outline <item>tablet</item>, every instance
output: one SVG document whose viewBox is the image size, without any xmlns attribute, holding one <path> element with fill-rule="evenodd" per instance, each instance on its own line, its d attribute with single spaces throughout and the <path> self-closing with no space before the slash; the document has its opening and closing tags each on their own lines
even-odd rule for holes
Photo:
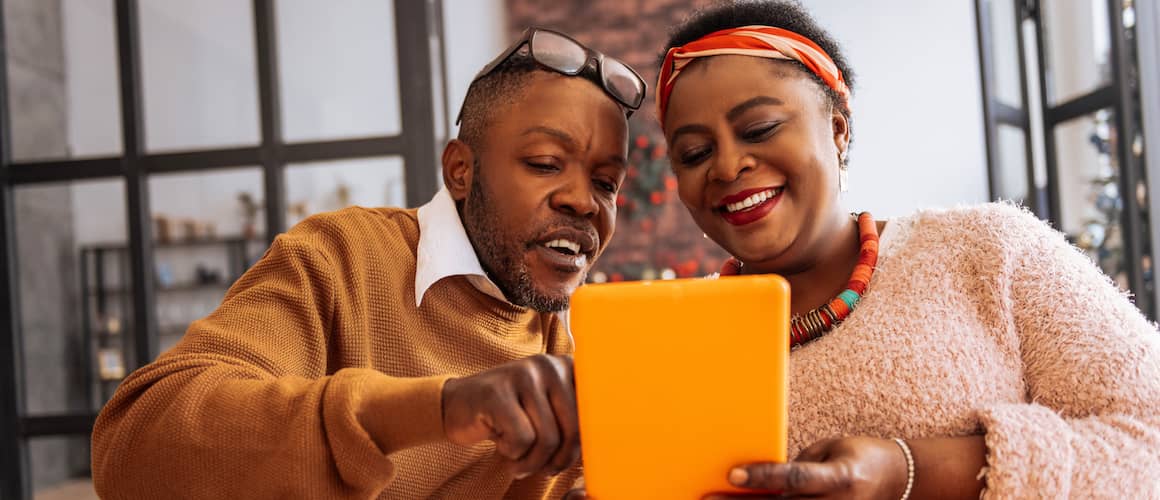
<svg viewBox="0 0 1160 500">
<path fill-rule="evenodd" d="M 768 275 L 584 285 L 572 296 L 570 326 L 575 342 L 574 367 L 587 495 L 597 500 L 698 499 L 707 493 L 740 491 L 726 481 L 730 468 L 736 464 L 761 461 L 786 462 L 787 447 L 787 407 L 789 336 L 789 284 L 780 276 Z"/>
</svg>

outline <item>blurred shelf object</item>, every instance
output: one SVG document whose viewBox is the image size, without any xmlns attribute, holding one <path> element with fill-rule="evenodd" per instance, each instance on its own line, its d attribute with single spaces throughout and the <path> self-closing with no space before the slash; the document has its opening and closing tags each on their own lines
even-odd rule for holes
<svg viewBox="0 0 1160 500">
<path fill-rule="evenodd" d="M 264 241 L 243 237 L 202 237 L 174 239 L 154 242 L 157 271 L 154 286 L 159 319 L 164 318 L 158 331 L 162 345 L 167 349 L 179 340 L 190 323 L 212 311 L 228 288 L 248 267 L 257 250 L 264 247 Z M 83 344 L 87 350 L 85 371 L 88 375 L 89 400 L 93 409 L 101 408 L 127 373 L 125 353 L 132 350 L 134 326 L 131 322 L 134 290 L 129 286 L 129 247 L 122 243 L 103 243 L 82 246 L 80 250 Z M 179 280 L 174 279 L 174 262 L 189 276 Z"/>
</svg>

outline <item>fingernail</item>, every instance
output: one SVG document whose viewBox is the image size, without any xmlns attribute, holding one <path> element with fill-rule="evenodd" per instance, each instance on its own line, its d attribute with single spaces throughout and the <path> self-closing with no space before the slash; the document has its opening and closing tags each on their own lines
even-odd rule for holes
<svg viewBox="0 0 1160 500">
<path fill-rule="evenodd" d="M 520 480 L 524 479 L 530 476 L 532 474 L 528 472 L 519 472 L 514 475 L 515 479 Z"/>
<path fill-rule="evenodd" d="M 748 470 L 740 467 L 735 467 L 730 472 L 728 480 L 732 484 L 736 486 L 744 486 L 747 482 L 749 478 Z"/>
</svg>

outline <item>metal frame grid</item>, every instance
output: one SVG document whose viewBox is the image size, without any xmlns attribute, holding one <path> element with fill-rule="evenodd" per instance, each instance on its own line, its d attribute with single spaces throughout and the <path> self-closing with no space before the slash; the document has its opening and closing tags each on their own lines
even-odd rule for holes
<svg viewBox="0 0 1160 500">
<path fill-rule="evenodd" d="M 159 348 L 152 263 L 153 257 L 148 179 L 151 174 L 179 172 L 204 172 L 216 169 L 260 165 L 264 176 L 264 201 L 269 240 L 286 229 L 284 184 L 286 164 L 394 155 L 404 158 L 406 202 L 411 205 L 427 200 L 437 188 L 437 148 L 448 133 L 443 113 L 447 105 L 443 77 L 442 0 L 394 1 L 395 30 L 401 106 L 402 132 L 398 135 L 338 140 L 289 143 L 282 140 L 275 6 L 274 0 L 252 0 L 261 134 L 261 143 L 255 146 L 156 154 L 145 153 L 138 6 L 137 0 L 115 0 L 116 38 L 122 125 L 122 155 L 112 157 L 23 162 L 12 162 L 9 140 L 11 136 L 7 100 L 7 46 L 3 28 L 3 4 L 0 0 L 0 253 L 0 359 L 0 479 L 0 498 L 23 499 L 32 498 L 27 442 L 30 437 L 91 433 L 95 413 L 70 413 L 30 417 L 24 413 L 24 379 L 16 247 L 14 239 L 14 188 L 21 185 L 116 177 L 125 181 L 133 309 L 131 317 L 134 335 L 125 347 L 126 369 L 136 369 L 157 357 Z M 387 61 L 366 61 L 366 65 L 391 63 Z"/>
<path fill-rule="evenodd" d="M 1064 102 L 1052 104 L 1047 95 L 1047 34 L 1039 0 L 975 0 L 977 31 L 982 79 L 986 147 L 992 200 L 997 197 L 996 182 L 999 176 L 997 129 L 1002 124 L 1018 127 L 1025 131 L 1029 188 L 1027 205 L 1040 217 L 1056 224 L 1060 213 L 1059 184 L 1060 176 L 1055 137 L 1056 126 L 1106 108 L 1114 111 L 1119 140 L 1115 154 L 1119 162 L 1119 189 L 1123 203 L 1121 223 L 1129 288 L 1136 297 L 1136 304 L 1146 316 L 1154 320 L 1160 304 L 1153 290 L 1147 286 L 1145 256 L 1151 258 L 1152 239 L 1149 206 L 1141 204 L 1136 196 L 1138 184 L 1148 182 L 1145 158 L 1133 152 L 1133 141 L 1142 128 L 1138 114 L 1139 102 L 1136 64 L 1155 66 L 1155 62 L 1136 57 L 1135 34 L 1143 30 L 1156 30 L 1155 21 L 1133 30 L 1124 26 L 1122 11 L 1125 5 L 1121 0 L 1106 0 L 1109 24 L 1112 78 L 1110 83 Z M 995 96 L 993 35 L 989 15 L 992 8 L 1015 8 L 1023 110 L 999 101 Z M 1047 169 L 1046 190 L 1036 187 L 1029 112 L 1026 51 L 1022 25 L 1028 19 L 1034 24 L 1037 50 L 1039 101 L 1042 109 L 1044 156 Z"/>
</svg>

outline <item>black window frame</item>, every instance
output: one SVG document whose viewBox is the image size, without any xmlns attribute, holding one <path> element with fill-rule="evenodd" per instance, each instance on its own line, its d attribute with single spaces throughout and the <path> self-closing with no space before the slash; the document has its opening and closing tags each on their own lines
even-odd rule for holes
<svg viewBox="0 0 1160 500">
<path fill-rule="evenodd" d="M 283 140 L 274 0 L 252 0 L 261 137 L 259 145 L 153 154 L 144 151 L 138 0 L 114 0 L 122 129 L 122 154 L 96 158 L 12 162 L 10 142 L 11 134 L 7 86 L 7 44 L 3 24 L 6 2 L 0 0 L 0 283 L 4 287 L 0 296 L 0 498 L 27 499 L 33 497 L 27 442 L 32 437 L 88 435 L 91 431 L 97 412 L 70 412 L 33 416 L 25 415 L 23 353 L 13 192 L 17 186 L 96 179 L 121 179 L 125 181 L 133 324 L 146 326 L 133 329 L 132 342 L 125 342 L 125 361 L 127 370 L 139 368 L 160 354 L 153 273 L 153 247 L 148 180 L 152 174 L 181 172 L 190 173 L 259 165 L 262 170 L 267 242 L 286 229 L 285 172 L 287 164 L 400 155 L 404 159 L 406 204 L 411 207 L 432 197 L 438 184 L 438 149 L 449 134 L 446 116 L 447 100 L 442 25 L 442 0 L 394 0 L 394 18 L 402 132 L 393 135 L 348 139 L 288 143 Z M 365 61 L 365 64 L 386 64 L 390 61 Z"/>
<path fill-rule="evenodd" d="M 983 103 L 987 165 L 991 199 L 998 200 L 997 184 L 1002 166 L 998 160 L 997 128 L 1004 124 L 1024 129 L 1026 139 L 1028 192 L 1025 206 L 1060 230 L 1060 172 L 1056 149 L 1055 131 L 1059 125 L 1104 109 L 1113 110 L 1119 139 L 1115 153 L 1119 167 L 1118 185 L 1123 205 L 1120 221 L 1129 291 L 1134 295 L 1137 307 L 1154 322 L 1160 307 L 1160 299 L 1153 289 L 1154 280 L 1144 277 L 1149 267 L 1145 262 L 1152 259 L 1153 238 L 1156 232 L 1151 226 L 1151 203 L 1141 204 L 1136 196 L 1138 184 L 1143 186 L 1148 198 L 1152 198 L 1150 180 L 1160 180 L 1148 175 L 1147 157 L 1133 153 L 1133 140 L 1142 129 L 1137 64 L 1154 63 L 1137 57 L 1136 34 L 1142 29 L 1157 29 L 1155 25 L 1124 27 L 1122 11 L 1128 4 L 1121 0 L 1105 0 L 1109 23 L 1111 78 L 1109 82 L 1082 95 L 1053 104 L 1048 96 L 1047 53 L 1048 35 L 1041 9 L 1043 0 L 975 0 L 977 34 Z M 996 98 L 993 37 L 990 13 L 991 8 L 1014 8 L 1018 43 L 1020 79 L 1023 107 L 1018 109 Z M 1024 22 L 1029 20 L 1034 24 L 1039 101 L 1042 117 L 1031 116 L 1028 98 L 1028 69 Z M 1037 188 L 1031 120 L 1041 120 L 1043 145 L 1042 156 L 1046 169 L 1045 188 Z"/>
</svg>

